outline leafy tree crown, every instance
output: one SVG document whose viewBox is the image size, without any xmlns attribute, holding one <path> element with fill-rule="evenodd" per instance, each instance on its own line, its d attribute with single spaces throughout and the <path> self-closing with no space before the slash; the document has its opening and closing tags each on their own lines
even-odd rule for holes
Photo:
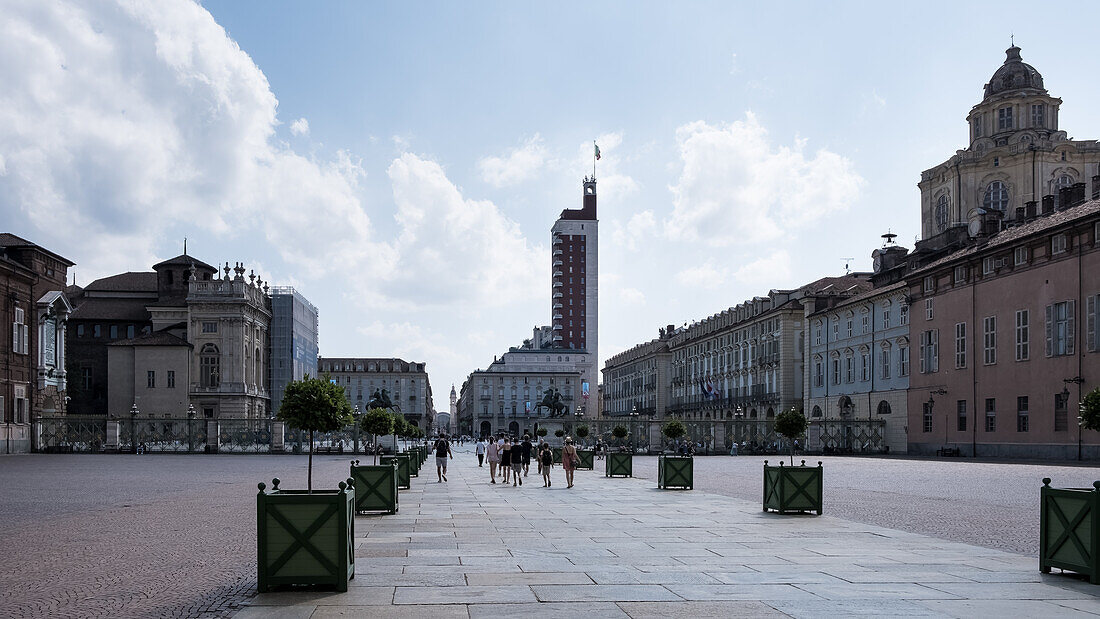
<svg viewBox="0 0 1100 619">
<path fill-rule="evenodd" d="M 393 417 L 385 410 L 381 408 L 372 408 L 363 415 L 360 421 L 360 425 L 362 429 L 370 434 L 378 436 L 387 435 L 393 432 Z"/>
<path fill-rule="evenodd" d="M 671 439 L 678 439 L 686 434 L 686 428 L 682 422 L 677 419 L 673 419 L 664 424 L 661 429 L 663 435 Z"/>
<path fill-rule="evenodd" d="M 576 428 L 576 433 L 579 438 L 584 438 L 588 436 L 590 431 L 587 425 L 582 425 Z"/>
<path fill-rule="evenodd" d="M 301 380 L 290 382 L 285 388 L 282 402 L 277 417 L 291 427 L 306 431 L 328 432 L 338 430 L 353 421 L 352 410 L 346 398 L 343 388 L 329 381 L 327 376 L 320 378 L 307 377 Z"/>
<path fill-rule="evenodd" d="M 806 430 L 808 423 L 803 413 L 792 407 L 792 408 L 777 415 L 774 424 L 775 431 L 789 439 L 796 439 L 802 437 Z"/>
<path fill-rule="evenodd" d="M 616 425 L 612 430 L 612 434 L 617 438 L 621 439 L 626 437 L 628 433 L 628 429 L 622 425 Z"/>
<path fill-rule="evenodd" d="M 1080 419 L 1082 428 L 1088 430 L 1100 430 L 1100 386 L 1085 395 L 1082 399 L 1079 406 Z"/>
<path fill-rule="evenodd" d="M 544 427 L 541 427 L 536 430 L 536 435 L 541 436 L 539 437 L 544 437 L 548 434 L 548 430 Z"/>
<path fill-rule="evenodd" d="M 564 436 L 565 433 L 564 430 L 559 429 L 555 431 L 555 436 L 560 438 L 560 437 Z"/>
</svg>

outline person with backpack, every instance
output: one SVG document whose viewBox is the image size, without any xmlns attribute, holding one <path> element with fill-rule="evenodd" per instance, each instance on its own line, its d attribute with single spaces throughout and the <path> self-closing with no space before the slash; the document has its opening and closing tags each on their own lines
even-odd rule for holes
<svg viewBox="0 0 1100 619">
<path fill-rule="evenodd" d="M 524 434 L 521 446 L 523 470 L 523 475 L 528 477 L 530 464 L 532 457 L 533 446 L 529 434 Z"/>
<path fill-rule="evenodd" d="M 447 462 L 448 456 L 453 460 L 453 455 L 446 434 L 441 434 L 436 441 L 434 446 L 436 458 L 437 472 L 439 479 L 438 484 L 448 480 L 446 478 Z"/>
<path fill-rule="evenodd" d="M 540 447 L 538 457 L 540 465 L 540 471 L 544 479 L 544 487 L 551 487 L 551 482 L 550 475 L 553 465 L 553 452 L 547 443 L 543 442 Z"/>
</svg>

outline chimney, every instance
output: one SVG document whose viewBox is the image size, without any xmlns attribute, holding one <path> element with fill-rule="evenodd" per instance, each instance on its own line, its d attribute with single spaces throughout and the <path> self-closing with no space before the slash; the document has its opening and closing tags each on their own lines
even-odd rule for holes
<svg viewBox="0 0 1100 619">
<path fill-rule="evenodd" d="M 1079 182 L 1068 188 L 1069 199 L 1066 204 L 1066 208 L 1078 205 L 1084 202 L 1086 198 L 1086 186 L 1084 182 Z"/>
<path fill-rule="evenodd" d="M 1026 207 L 1015 207 L 1015 221 L 1020 222 L 1024 221 L 1026 214 Z M 1035 203 L 1031 202 L 1030 205 Z"/>
<path fill-rule="evenodd" d="M 1063 187 L 1059 189 L 1058 198 L 1058 210 L 1063 210 L 1069 207 L 1071 203 L 1072 191 L 1072 186 L 1068 187 Z"/>
<path fill-rule="evenodd" d="M 1054 212 L 1054 203 L 1055 197 L 1052 195 L 1046 195 L 1042 197 L 1042 211 L 1041 213 L 1043 216 L 1048 215 Z"/>
<path fill-rule="evenodd" d="M 1025 218 L 1029 220 L 1036 217 L 1037 209 L 1037 201 L 1029 201 L 1025 203 Z"/>
</svg>

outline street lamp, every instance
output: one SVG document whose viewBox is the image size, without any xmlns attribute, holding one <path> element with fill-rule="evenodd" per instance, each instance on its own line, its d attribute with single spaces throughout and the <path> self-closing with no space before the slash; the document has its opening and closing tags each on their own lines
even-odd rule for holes
<svg viewBox="0 0 1100 619">
<path fill-rule="evenodd" d="M 638 408 L 637 403 L 634 403 L 630 414 L 631 418 L 632 451 L 633 454 L 637 449 L 636 423 L 638 415 Z"/>
<path fill-rule="evenodd" d="M 360 435 L 360 418 L 361 412 L 358 404 L 355 404 L 352 412 L 354 422 L 355 430 L 354 446 L 353 449 L 354 454 L 358 455 L 359 451 Z"/>
<path fill-rule="evenodd" d="M 1078 385 L 1078 398 L 1080 401 L 1080 385 L 1085 381 L 1081 376 L 1076 376 L 1068 379 L 1063 379 L 1064 387 L 1062 393 L 1062 403 L 1068 410 L 1069 395 L 1068 384 L 1072 383 Z M 1077 418 L 1078 422 L 1078 451 L 1077 458 L 1080 462 L 1082 458 L 1082 441 L 1083 419 L 1080 413 L 1080 406 L 1078 406 L 1079 413 Z"/>
<path fill-rule="evenodd" d="M 194 452 L 194 430 L 193 426 L 196 415 L 196 412 L 193 404 L 189 404 L 187 411 L 188 423 L 188 445 L 189 443 L 188 452 Z"/>
<path fill-rule="evenodd" d="M 739 448 L 743 438 L 743 430 L 742 421 L 745 414 L 741 405 L 736 406 L 734 416 L 736 421 L 737 431 L 735 434 L 735 440 L 738 444 L 738 449 L 737 453 L 740 453 Z"/>
</svg>

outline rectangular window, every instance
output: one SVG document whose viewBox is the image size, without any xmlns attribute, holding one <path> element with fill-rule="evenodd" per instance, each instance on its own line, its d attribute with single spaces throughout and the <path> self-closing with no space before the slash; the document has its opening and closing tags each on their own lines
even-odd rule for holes
<svg viewBox="0 0 1100 619">
<path fill-rule="evenodd" d="M 835 358 L 832 360 L 833 374 L 833 385 L 840 385 L 841 372 L 840 365 L 840 360 Z"/>
<path fill-rule="evenodd" d="M 81 370 L 81 383 L 83 390 L 90 391 L 92 387 L 92 369 L 84 366 Z"/>
<path fill-rule="evenodd" d="M 815 363 L 815 387 L 824 387 L 824 372 L 823 363 L 819 361 Z"/>
<path fill-rule="evenodd" d="M 899 349 L 899 376 L 905 377 L 909 375 L 909 346 L 901 346 Z"/>
<path fill-rule="evenodd" d="M 994 432 L 996 429 L 996 402 L 994 398 L 987 398 L 985 401 L 985 432 Z"/>
<path fill-rule="evenodd" d="M 1051 237 L 1051 254 L 1056 255 L 1065 252 L 1067 247 L 1067 239 L 1066 234 L 1058 234 Z"/>
<path fill-rule="evenodd" d="M 861 325 L 862 333 L 865 334 L 869 332 L 869 316 L 864 314 L 861 318 Z"/>
<path fill-rule="evenodd" d="M 822 329 L 820 324 L 815 326 L 815 345 L 822 345 Z"/>
<path fill-rule="evenodd" d="M 853 334 L 853 319 L 849 316 L 846 320 L 846 333 L 848 338 L 851 338 Z"/>
<path fill-rule="evenodd" d="M 77 335 L 78 337 L 82 337 L 84 336 L 85 328 L 83 324 L 79 324 L 78 326 L 77 324 Z"/>
<path fill-rule="evenodd" d="M 101 325 L 97 324 L 93 326 L 93 335 L 96 339 L 97 338 L 101 337 Z"/>
<path fill-rule="evenodd" d="M 218 333 L 218 323 L 215 321 L 203 321 L 202 324 L 202 333 Z"/>
<path fill-rule="evenodd" d="M 1062 393 L 1056 393 L 1054 396 L 1054 432 L 1064 432 L 1068 430 L 1068 395 L 1064 398 Z"/>
<path fill-rule="evenodd" d="M 881 352 L 881 366 L 882 378 L 889 379 L 891 376 L 890 365 L 891 367 L 890 348 L 884 348 Z"/>
<path fill-rule="evenodd" d="M 109 339 L 118 339 L 118 325 L 109 325 Z"/>
<path fill-rule="evenodd" d="M 1029 358 L 1029 310 L 1025 309 L 1016 311 L 1016 317 L 1015 330 L 1016 340 L 1015 355 L 1016 361 L 1027 361 Z"/>
<path fill-rule="evenodd" d="M 924 433 L 929 433 L 933 431 L 933 425 L 932 406 L 927 402 L 922 402 L 923 410 L 923 425 L 922 429 Z"/>
<path fill-rule="evenodd" d="M 985 365 L 991 365 L 996 363 L 996 316 L 991 316 L 983 318 L 983 360 Z"/>
<path fill-rule="evenodd" d="M 983 260 L 983 275 L 990 275 L 994 273 L 995 269 L 995 258 L 991 257 L 984 257 Z"/>
<path fill-rule="evenodd" d="M 19 354 L 29 354 L 29 325 L 26 324 L 25 311 L 23 308 L 14 308 L 15 319 L 13 323 L 13 352 Z"/>
<path fill-rule="evenodd" d="M 1014 262 L 1015 266 L 1026 265 L 1028 261 L 1028 247 L 1018 247 L 1014 249 Z"/>
<path fill-rule="evenodd" d="M 890 329 L 891 314 L 891 310 L 888 308 L 883 310 L 883 316 L 882 320 L 883 324 L 883 329 Z"/>
<path fill-rule="evenodd" d="M 1035 104 L 1031 106 L 1031 126 L 1037 128 L 1041 128 L 1045 126 L 1045 106 L 1042 104 Z"/>
<path fill-rule="evenodd" d="M 1029 432 L 1028 403 L 1028 396 L 1017 396 L 1017 432 Z"/>
<path fill-rule="evenodd" d="M 839 339 L 839 323 L 835 321 L 833 323 L 833 341 L 838 341 Z"/>
<path fill-rule="evenodd" d="M 167 384 L 167 388 L 175 388 L 175 370 L 168 370 L 166 378 Z"/>
<path fill-rule="evenodd" d="M 1009 130 L 1013 129 L 1012 107 L 1006 107 L 998 109 L 998 130 Z"/>
<path fill-rule="evenodd" d="M 1086 351 L 1093 352 L 1100 350 L 1100 325 L 1097 324 L 1098 310 L 1100 310 L 1100 295 L 1091 295 L 1086 298 Z"/>
<path fill-rule="evenodd" d="M 966 282 L 967 276 L 967 267 L 963 265 L 955 266 L 954 273 L 954 284 L 962 283 Z"/>
<path fill-rule="evenodd" d="M 923 281 L 923 292 L 929 293 L 934 291 L 934 276 L 926 276 Z"/>
<path fill-rule="evenodd" d="M 926 320 L 933 320 L 934 316 L 934 306 L 932 297 L 931 298 L 926 299 Z"/>
<path fill-rule="evenodd" d="M 147 371 L 147 388 L 155 388 L 156 384 L 156 375 L 155 371 Z"/>
<path fill-rule="evenodd" d="M 967 400 L 957 400 L 957 430 L 961 432 L 966 431 L 967 427 Z"/>
<path fill-rule="evenodd" d="M 921 332 L 920 339 L 920 373 L 932 373 L 938 371 L 938 330 L 934 329 Z"/>
<path fill-rule="evenodd" d="M 870 380 L 870 366 L 871 366 L 869 353 L 861 353 L 861 381 L 866 381 Z"/>
<path fill-rule="evenodd" d="M 902 305 L 899 311 L 900 314 L 899 319 L 900 325 L 904 326 L 909 324 L 909 305 Z"/>
<path fill-rule="evenodd" d="M 977 138 L 982 137 L 983 134 L 982 129 L 982 116 L 979 114 L 975 116 L 973 121 L 974 133 L 974 137 Z"/>
<path fill-rule="evenodd" d="M 1061 356 L 1074 354 L 1075 326 L 1075 300 L 1069 300 L 1046 306 L 1046 356 Z"/>
<path fill-rule="evenodd" d="M 955 326 L 955 368 L 966 368 L 966 323 L 957 323 Z"/>
<path fill-rule="evenodd" d="M 854 357 L 846 357 L 845 362 L 845 373 L 846 383 L 852 383 L 854 378 Z"/>
<path fill-rule="evenodd" d="M 130 339 L 134 338 L 135 332 L 135 326 L 133 325 L 128 325 L 127 328 L 127 333 L 126 337 Z"/>
</svg>

